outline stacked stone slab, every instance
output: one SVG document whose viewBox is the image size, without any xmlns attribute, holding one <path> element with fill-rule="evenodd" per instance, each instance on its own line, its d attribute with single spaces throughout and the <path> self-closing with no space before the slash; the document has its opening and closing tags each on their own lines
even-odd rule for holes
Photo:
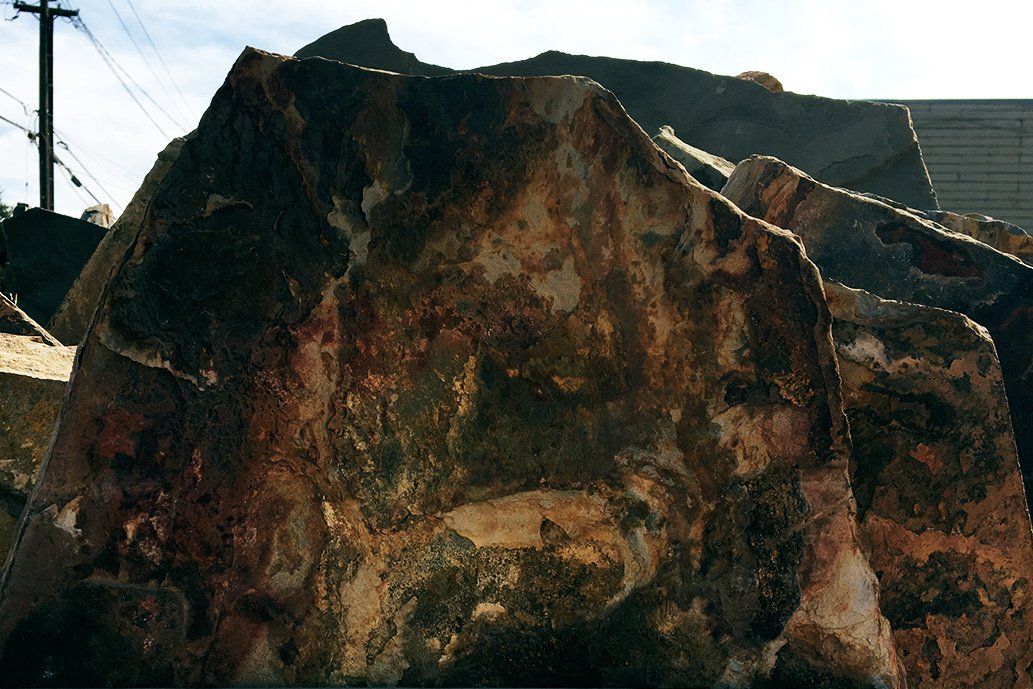
<svg viewBox="0 0 1033 689">
<path fill-rule="evenodd" d="M 1001 372 L 993 344 L 987 331 L 959 313 L 888 300 L 826 280 L 825 290 L 834 319 L 833 329 L 853 443 L 851 467 L 859 517 L 873 567 L 880 579 L 882 609 L 892 626 L 898 653 L 907 670 L 908 686 L 920 689 L 1010 689 L 1030 686 L 1029 667 L 1033 662 L 1031 586 L 1033 579 L 1033 542 Z"/>
<path fill-rule="evenodd" d="M 723 187 L 734 168 L 734 164 L 718 156 L 713 155 L 692 146 L 678 138 L 673 128 L 664 125 L 653 139 L 654 143 L 684 167 L 691 176 L 705 186 L 715 191 L 720 191 Z"/>
<path fill-rule="evenodd" d="M 903 686 L 872 572 L 860 549 L 848 477 L 847 435 L 827 309 L 818 274 L 791 234 L 750 218 L 673 166 L 610 94 L 584 78 L 411 78 L 318 60 L 297 61 L 247 50 L 144 209 L 83 344 L 65 412 L 0 592 L 1 677 L 8 683 L 192 684 L 633 685 L 641 686 L 829 682 L 862 686 Z"/>
<path fill-rule="evenodd" d="M 889 299 L 937 307 L 964 314 L 991 332 L 1001 364 L 1028 496 L 1033 486 L 1033 386 L 1029 380 L 1033 359 L 1033 269 L 1010 256 L 900 208 L 818 182 L 784 162 L 759 155 L 738 164 L 722 193 L 750 215 L 795 232 L 804 242 L 808 254 L 826 277 Z"/>
<path fill-rule="evenodd" d="M 736 162 L 754 154 L 772 155 L 788 161 L 826 183 L 890 197 L 916 208 L 939 208 L 906 107 L 862 101 L 845 101 L 771 90 L 751 80 L 719 75 L 673 64 L 576 55 L 550 51 L 526 60 L 477 68 L 469 71 L 501 76 L 580 75 L 590 77 L 614 93 L 630 114 L 648 133 L 670 124 L 689 145 Z M 452 72 L 448 68 L 426 64 L 393 44 L 383 19 L 369 19 L 337 30 L 298 50 L 298 57 L 323 57 L 348 63 L 411 74 L 434 76 Z"/>
</svg>

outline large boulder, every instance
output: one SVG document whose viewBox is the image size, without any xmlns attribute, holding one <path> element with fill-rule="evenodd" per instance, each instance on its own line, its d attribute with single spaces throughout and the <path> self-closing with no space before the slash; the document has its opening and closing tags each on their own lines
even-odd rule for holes
<svg viewBox="0 0 1033 689">
<path fill-rule="evenodd" d="M 747 213 L 794 232 L 803 240 L 809 257 L 827 278 L 893 300 L 932 306 L 964 314 L 990 331 L 1000 359 L 1028 496 L 1033 490 L 1033 366 L 1033 268 L 976 240 L 947 230 L 932 221 L 880 201 L 824 185 L 777 159 L 757 156 L 739 163 L 722 193 Z"/>
<path fill-rule="evenodd" d="M 159 155 L 151 170 L 145 177 L 129 205 L 102 239 L 59 305 L 49 324 L 49 331 L 64 344 L 78 344 L 82 339 L 99 304 L 103 290 L 114 270 L 130 247 L 137 233 L 145 211 L 159 184 L 175 160 L 182 146 L 183 138 L 176 138 Z"/>
<path fill-rule="evenodd" d="M 74 349 L 54 345 L 35 334 L 10 334 L 0 329 L 0 564 L 5 561 L 15 533 L 15 527 L 28 497 L 45 451 L 51 438 L 72 366 Z"/>
<path fill-rule="evenodd" d="M 825 289 L 834 319 L 833 328 L 853 442 L 852 475 L 860 522 L 871 553 L 870 560 L 880 580 L 882 609 L 891 624 L 898 652 L 907 670 L 908 687 L 920 689 L 1030 689 L 1033 643 L 1033 541 L 1000 367 L 988 332 L 964 316 L 935 308 L 885 300 L 826 280 Z"/>
<path fill-rule="evenodd" d="M 754 154 L 772 155 L 788 161 L 829 184 L 880 194 L 918 208 L 939 208 L 906 107 L 897 105 L 860 101 L 846 101 L 785 92 L 775 94 L 760 84 L 731 76 L 722 76 L 673 64 L 567 54 L 552 50 L 527 60 L 477 68 L 469 71 L 502 76 L 582 75 L 594 79 L 616 95 L 632 117 L 649 133 L 669 124 L 690 145 L 736 162 Z M 298 57 L 324 57 L 349 63 L 410 74 L 440 75 L 449 69 L 424 63 L 392 44 L 385 21 L 376 18 L 345 27 L 326 35 L 298 51 Z"/>
<path fill-rule="evenodd" d="M 0 290 L 18 296 L 18 305 L 38 323 L 48 323 L 58 306 L 103 237 L 107 229 L 93 223 L 38 208 L 32 208 L 3 221 L 3 231 L 6 241 L 6 264 L 3 268 Z"/>
<path fill-rule="evenodd" d="M 684 167 L 691 176 L 705 186 L 715 191 L 720 191 L 723 187 L 734 168 L 734 164 L 718 156 L 713 155 L 692 146 L 679 139 L 672 127 L 664 126 L 653 139 L 654 143 Z"/>
<path fill-rule="evenodd" d="M 315 684 L 745 686 L 769 678 L 795 686 L 835 681 L 853 686 L 899 686 L 899 672 L 873 574 L 860 548 L 848 475 L 847 436 L 828 313 L 817 272 L 791 234 L 745 216 L 671 164 L 610 94 L 585 78 L 413 78 L 320 60 L 293 60 L 248 49 L 155 191 L 86 336 L 59 428 L 0 591 L 0 677 L 5 684 Z"/>
</svg>

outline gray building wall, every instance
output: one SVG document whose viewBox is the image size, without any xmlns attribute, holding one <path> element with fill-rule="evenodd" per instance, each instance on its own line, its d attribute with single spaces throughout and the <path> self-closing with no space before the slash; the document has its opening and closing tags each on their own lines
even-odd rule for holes
<svg viewBox="0 0 1033 689">
<path fill-rule="evenodd" d="M 983 213 L 1033 231 L 1033 100 L 911 100 L 898 102 L 909 107 L 926 164 L 942 209 L 963 213 Z"/>
</svg>

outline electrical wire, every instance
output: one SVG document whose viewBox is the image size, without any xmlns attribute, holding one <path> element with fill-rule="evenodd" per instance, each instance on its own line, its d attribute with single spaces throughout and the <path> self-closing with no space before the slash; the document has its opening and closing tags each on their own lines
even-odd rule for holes
<svg viewBox="0 0 1033 689">
<path fill-rule="evenodd" d="M 80 167 L 83 171 L 85 175 L 91 179 L 96 183 L 98 188 L 104 195 L 110 199 L 114 199 L 115 195 L 110 193 L 96 176 L 93 175 L 79 157 L 71 150 L 66 142 L 58 140 L 57 145 L 62 147 Z M 117 204 L 112 201 L 110 203 L 118 208 Z"/>
<path fill-rule="evenodd" d="M 97 163 L 118 177 L 123 181 L 135 186 L 139 183 L 140 175 L 110 159 L 78 140 L 74 141 L 63 131 L 55 128 L 55 134 L 68 145 L 71 145 L 78 150 L 84 155 L 90 157 Z"/>
<path fill-rule="evenodd" d="M 186 130 L 183 126 L 162 106 L 123 68 L 86 25 L 80 17 L 70 18 L 74 26 L 84 33 L 108 67 L 116 77 L 125 90 L 164 137 L 169 138 L 167 134 L 135 95 L 126 80 L 133 84 L 142 95 L 148 100 L 177 127 Z"/>
<path fill-rule="evenodd" d="M 98 204 L 103 203 L 75 174 L 71 168 L 53 152 L 51 156 L 54 163 L 66 173 L 70 182 L 74 187 L 81 188 Z M 10 119 L 0 115 L 0 120 L 26 133 L 29 140 L 34 142 L 37 148 L 46 145 L 36 132 Z M 69 154 L 84 170 L 84 174 L 94 181 L 105 195 L 113 199 L 114 195 L 107 191 L 96 177 L 88 170 L 86 165 L 72 152 L 64 142 L 59 142 Z M 111 204 L 118 208 L 120 207 L 112 201 Z"/>
<path fill-rule="evenodd" d="M 32 110 L 31 106 L 24 101 L 15 96 L 10 92 L 0 86 L 0 93 L 2 93 L 21 105 L 23 112 L 28 116 Z"/>
<path fill-rule="evenodd" d="M 179 110 L 179 104 L 172 97 L 165 85 L 165 81 L 158 75 L 157 71 L 153 68 L 151 59 L 146 55 L 133 35 L 121 14 L 111 0 L 107 0 L 109 6 L 115 16 L 123 31 L 129 39 L 136 51 L 143 60 L 148 70 L 154 78 L 170 103 L 172 103 Z M 183 112 L 181 110 L 178 115 L 183 116 Z"/>
<path fill-rule="evenodd" d="M 20 124 L 1 115 L 0 116 L 0 120 L 24 132 L 31 137 L 35 137 L 36 133 L 30 129 Z"/>
<path fill-rule="evenodd" d="M 192 112 L 188 102 L 162 56 L 135 5 L 132 0 L 126 0 L 127 3 L 141 28 L 146 39 L 157 57 L 165 72 L 168 76 L 188 112 Z"/>
</svg>

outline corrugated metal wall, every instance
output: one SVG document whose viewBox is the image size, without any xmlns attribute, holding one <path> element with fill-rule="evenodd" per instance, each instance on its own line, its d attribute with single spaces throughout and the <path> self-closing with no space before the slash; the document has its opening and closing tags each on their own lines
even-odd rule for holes
<svg viewBox="0 0 1033 689">
<path fill-rule="evenodd" d="M 918 101 L 897 101 L 909 107 L 925 160 L 942 209 L 963 213 L 979 212 L 1033 231 L 1033 100 L 922 100 Z"/>
</svg>

